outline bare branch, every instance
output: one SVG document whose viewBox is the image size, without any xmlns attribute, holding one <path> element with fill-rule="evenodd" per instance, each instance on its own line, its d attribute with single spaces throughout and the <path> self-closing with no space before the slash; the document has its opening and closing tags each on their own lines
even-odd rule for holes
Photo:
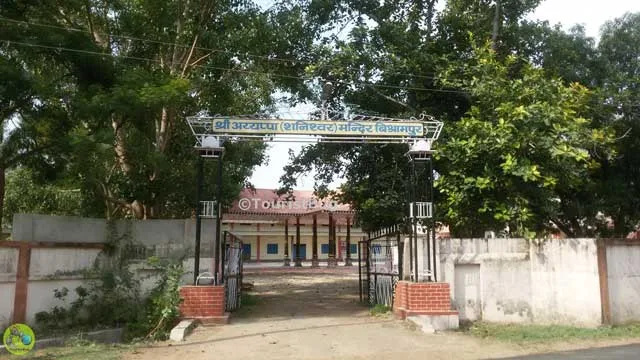
<svg viewBox="0 0 640 360">
<path fill-rule="evenodd" d="M 196 34 L 193 43 L 186 60 L 184 63 L 184 66 L 181 75 L 181 77 L 184 77 L 186 71 L 188 66 L 189 66 L 189 62 L 193 54 L 198 38 L 198 34 Z"/>
<path fill-rule="evenodd" d="M 199 58 L 189 65 L 192 67 L 195 66 L 201 61 L 205 59 L 215 52 L 211 52 Z"/>
<path fill-rule="evenodd" d="M 632 129 L 630 127 L 623 135 L 615 139 L 614 140 L 614 141 L 618 141 L 623 139 L 627 137 L 631 133 Z"/>
<path fill-rule="evenodd" d="M 404 107 L 408 109 L 413 112 L 417 112 L 417 110 L 408 104 L 405 103 L 390 96 L 383 93 L 374 87 L 372 86 L 367 85 L 369 88 L 377 94 L 384 98 L 388 100 Z"/>
</svg>

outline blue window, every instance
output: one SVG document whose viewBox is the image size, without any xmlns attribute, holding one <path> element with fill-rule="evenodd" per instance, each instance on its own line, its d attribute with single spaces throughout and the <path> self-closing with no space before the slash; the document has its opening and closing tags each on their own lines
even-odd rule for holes
<svg viewBox="0 0 640 360">
<path fill-rule="evenodd" d="M 371 251 L 374 254 L 381 254 L 381 246 L 376 244 L 372 246 Z"/>
<path fill-rule="evenodd" d="M 352 254 L 356 254 L 358 250 L 358 248 L 357 244 L 350 244 L 350 253 Z"/>
<path fill-rule="evenodd" d="M 329 245 L 327 244 L 321 244 L 321 253 L 324 254 L 328 254 L 329 252 Z"/>
<path fill-rule="evenodd" d="M 278 254 L 278 244 L 267 244 L 267 254 Z"/>
</svg>

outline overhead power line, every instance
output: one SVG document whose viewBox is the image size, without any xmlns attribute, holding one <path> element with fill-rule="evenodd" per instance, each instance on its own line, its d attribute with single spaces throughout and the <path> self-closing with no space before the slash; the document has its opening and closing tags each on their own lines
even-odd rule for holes
<svg viewBox="0 0 640 360">
<path fill-rule="evenodd" d="M 124 39 L 177 47 L 191 49 L 192 45 L 176 43 L 124 35 L 120 35 L 101 32 L 92 32 L 88 30 L 72 27 L 46 24 L 12 19 L 0 16 L 0 20 L 16 24 L 63 30 L 73 32 L 78 32 L 90 34 L 96 34 L 113 38 L 119 38 Z M 223 53 L 235 56 L 243 56 L 262 59 L 267 61 L 284 63 L 314 65 L 314 62 L 305 60 L 289 58 L 275 58 L 271 56 L 236 52 L 220 49 L 201 47 L 196 47 L 193 49 L 215 53 Z M 391 75 L 435 80 L 437 77 L 433 76 L 404 73 L 389 73 Z M 325 64 L 318 67 L 322 69 L 337 69 L 336 66 Z"/>
<path fill-rule="evenodd" d="M 162 62 L 157 59 L 125 55 L 121 55 L 108 53 L 103 53 L 94 51 L 55 46 L 46 45 L 15 41 L 6 39 L 0 39 L 0 41 L 11 44 L 30 47 L 86 54 L 106 57 L 119 58 L 160 63 Z M 359 85 L 382 88 L 428 92 L 467 94 L 463 91 L 443 89 L 433 89 L 392 85 L 373 83 L 362 81 L 351 81 L 334 80 L 334 82 L 346 85 Z M 263 72 L 248 70 L 219 67 L 208 65 L 193 65 L 193 67 L 249 74 L 262 75 L 308 81 L 314 80 L 314 77 L 306 77 L 268 72 Z"/>
</svg>

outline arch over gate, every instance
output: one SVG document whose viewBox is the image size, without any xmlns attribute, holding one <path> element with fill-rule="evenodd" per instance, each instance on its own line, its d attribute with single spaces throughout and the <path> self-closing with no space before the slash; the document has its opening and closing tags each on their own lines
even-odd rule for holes
<svg viewBox="0 0 640 360">
<path fill-rule="evenodd" d="M 197 204 L 205 204 L 203 215 L 201 206 L 197 206 L 194 282 L 199 273 L 200 218 L 205 216 L 217 218 L 214 265 L 214 283 L 226 285 L 223 267 L 231 266 L 220 262 L 221 244 L 220 233 L 222 209 L 218 203 L 200 199 L 200 189 L 202 185 L 202 158 L 216 158 L 219 164 L 218 181 L 218 189 L 221 188 L 222 161 L 225 142 L 250 141 L 273 142 L 340 143 L 360 144 L 365 143 L 387 144 L 394 143 L 405 143 L 409 145 L 408 155 L 412 161 L 417 162 L 427 160 L 431 168 L 432 144 L 439 138 L 443 123 L 428 115 L 403 119 L 330 111 L 326 108 L 302 113 L 286 112 L 263 114 L 241 115 L 211 115 L 203 114 L 187 117 L 187 121 L 196 141 L 195 148 L 200 156 Z M 373 275 L 377 276 L 378 265 L 389 279 L 373 282 L 367 277 L 367 293 L 371 295 L 370 285 L 374 285 L 373 294 L 376 303 L 387 303 L 393 296 L 393 285 L 400 275 L 393 273 L 399 271 L 392 254 L 401 254 L 400 239 L 394 239 L 395 243 L 392 247 L 387 235 L 384 243 L 388 245 L 384 253 L 376 253 L 375 243 L 378 239 L 370 236 L 366 246 L 367 275 L 371 275 L 371 261 L 375 262 Z M 416 192 L 412 191 L 413 196 L 407 204 L 407 214 L 415 236 L 411 236 L 411 245 L 417 238 L 417 228 L 418 222 L 434 231 L 432 190 L 421 198 L 415 196 Z M 417 255 L 412 252 L 410 264 L 417 264 Z M 432 172 L 430 168 L 428 187 L 432 186 Z M 388 258 L 393 262 L 388 270 L 386 266 Z M 435 281 L 435 276 L 431 276 L 431 281 Z M 378 257 L 371 258 L 372 254 Z"/>
</svg>

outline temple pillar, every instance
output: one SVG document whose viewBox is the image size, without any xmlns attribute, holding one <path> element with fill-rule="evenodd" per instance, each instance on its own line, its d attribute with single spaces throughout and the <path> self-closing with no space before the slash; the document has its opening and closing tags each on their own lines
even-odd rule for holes
<svg viewBox="0 0 640 360">
<path fill-rule="evenodd" d="M 329 211 L 329 245 L 328 264 L 327 262 L 328 267 L 336 267 L 337 265 L 336 252 L 335 223 L 333 218 L 333 214 Z"/>
<path fill-rule="evenodd" d="M 351 220 L 348 216 L 346 220 L 347 221 L 346 226 L 346 253 L 345 266 L 352 266 L 351 253 L 351 239 L 350 234 L 351 224 Z"/>
<path fill-rule="evenodd" d="M 300 217 L 296 215 L 296 242 L 295 263 L 294 267 L 302 267 L 302 264 L 300 256 L 300 227 Z"/>
<path fill-rule="evenodd" d="M 289 243 L 288 224 L 288 219 L 285 219 L 285 235 L 284 254 L 284 266 L 288 267 L 289 265 L 290 267 L 289 248 Z"/>
<path fill-rule="evenodd" d="M 256 238 L 257 246 L 257 262 L 260 262 L 261 258 L 261 244 L 260 227 L 260 223 L 256 224 L 256 230 L 257 234 L 258 234 Z"/>
<path fill-rule="evenodd" d="M 313 227 L 312 232 L 313 230 L 312 239 L 312 267 L 317 267 L 319 266 L 318 255 L 318 247 L 317 226 L 317 216 L 315 213 L 313 216 Z"/>
</svg>

